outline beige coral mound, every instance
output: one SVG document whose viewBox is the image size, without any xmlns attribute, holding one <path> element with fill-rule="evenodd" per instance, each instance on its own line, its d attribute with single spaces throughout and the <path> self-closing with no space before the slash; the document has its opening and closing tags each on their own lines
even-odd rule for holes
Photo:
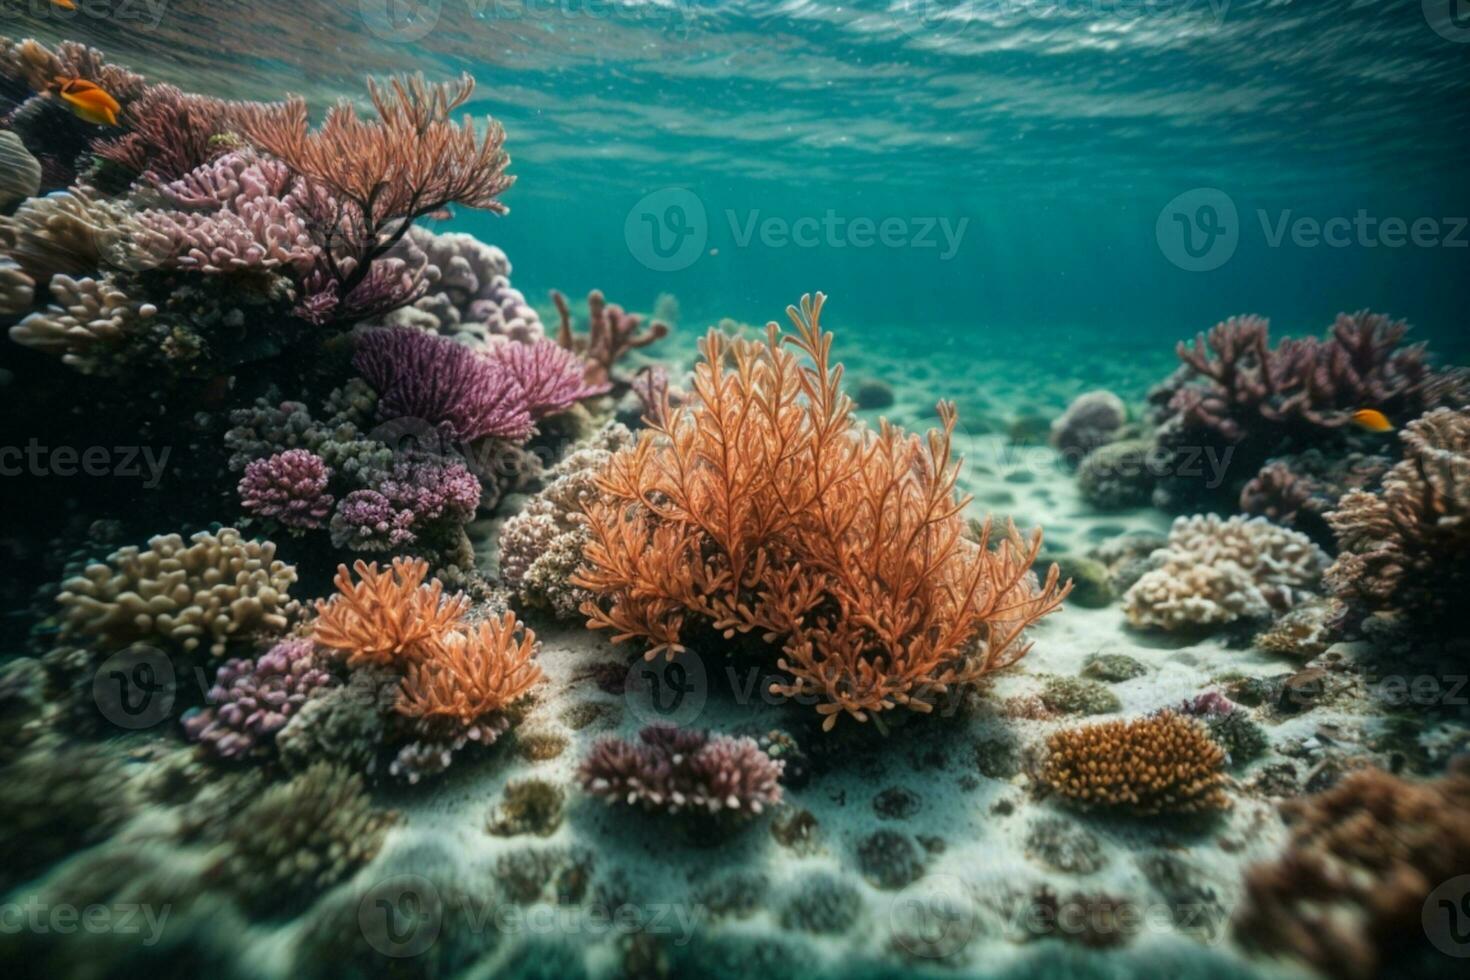
<svg viewBox="0 0 1470 980">
<path fill-rule="evenodd" d="M 135 642 L 161 641 L 191 652 L 205 643 L 211 655 L 222 656 L 232 640 L 248 638 L 257 633 L 284 631 L 295 608 L 287 593 L 296 580 L 295 567 L 275 559 L 275 545 L 270 541 L 245 539 L 232 527 L 215 533 L 199 532 L 185 542 L 177 533 L 150 538 L 146 548 L 126 546 L 63 584 L 56 601 L 62 608 L 62 636 L 93 636 L 103 648 L 119 648 Z"/>
<path fill-rule="evenodd" d="M 1132 626 L 1173 630 L 1224 625 L 1243 619 L 1263 619 L 1288 610 L 1318 591 L 1330 558 L 1306 536 L 1274 525 L 1262 518 L 1232 517 L 1226 520 L 1212 514 L 1176 518 L 1166 546 L 1151 557 L 1155 567 L 1144 575 L 1124 594 L 1124 610 Z"/>
<path fill-rule="evenodd" d="M 571 582 L 599 597 L 583 606 L 591 627 L 611 630 L 615 641 L 642 640 L 648 657 L 685 651 L 686 628 L 699 623 L 731 637 L 748 632 L 780 647 L 775 666 L 786 676 L 769 687 L 776 695 L 813 699 L 829 730 L 843 714 L 861 722 L 897 706 L 928 713 L 940 699 L 1025 655 L 1024 629 L 1058 607 L 1066 593 L 1054 565 L 1040 585 L 1031 572 L 1041 535 L 1026 541 L 1012 528 L 994 542 L 988 520 L 978 542 L 968 539 L 963 511 L 969 500 L 955 494 L 958 465 L 951 456 L 954 407 L 940 404 L 942 427 L 922 439 L 882 422 L 876 432 L 857 422 L 831 355 L 832 338 L 818 324 L 825 297 L 819 294 L 788 310 L 797 335 L 783 337 L 773 322 L 760 342 L 710 332 L 702 342 L 692 404 L 675 409 L 665 401 L 649 414 L 658 421 L 634 445 L 615 454 L 596 482 L 605 497 L 589 505 L 585 564 Z"/>
<path fill-rule="evenodd" d="M 1425 925 L 1426 902 L 1437 887 L 1470 871 L 1470 773 L 1463 765 L 1442 778 L 1425 782 L 1408 781 L 1373 768 L 1350 774 L 1328 791 L 1283 804 L 1283 814 L 1292 826 L 1288 844 L 1278 860 L 1253 867 L 1246 873 L 1244 903 L 1234 923 L 1240 940 L 1258 948 L 1299 958 L 1328 976 L 1353 978 L 1408 975 L 1416 955 L 1427 952 Z M 1392 960 L 1403 954 L 1406 970 L 1400 974 Z M 1461 900 L 1464 889 L 1444 895 L 1451 903 Z"/>
<path fill-rule="evenodd" d="M 1198 722 L 1173 712 L 1128 721 L 1118 720 L 1058 731 L 1048 738 L 1047 755 L 1039 774 L 1045 785 L 1078 808 L 1112 810 L 1140 815 L 1179 814 L 1224 810 L 1230 805 L 1224 790 L 1224 751 Z"/>
<path fill-rule="evenodd" d="M 132 335 L 142 330 L 158 310 L 154 305 L 132 299 L 108 279 L 78 278 L 58 274 L 49 281 L 53 302 L 43 310 L 32 314 L 10 329 L 10 338 L 16 343 L 45 353 L 61 355 L 63 362 L 83 373 L 105 373 L 116 366 L 107 355 L 121 345 Z"/>
</svg>

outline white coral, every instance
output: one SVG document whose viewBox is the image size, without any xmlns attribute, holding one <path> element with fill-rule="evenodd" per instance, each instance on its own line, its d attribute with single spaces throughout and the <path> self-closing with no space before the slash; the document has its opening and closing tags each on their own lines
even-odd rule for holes
<svg viewBox="0 0 1470 980">
<path fill-rule="evenodd" d="M 1227 624 L 1240 619 L 1264 618 L 1286 610 L 1316 592 L 1330 558 L 1306 536 L 1274 525 L 1262 518 L 1233 517 L 1225 520 L 1214 514 L 1176 518 L 1166 547 L 1152 555 L 1153 569 L 1142 576 L 1124 595 L 1124 609 L 1132 626 L 1170 630 Z"/>
</svg>

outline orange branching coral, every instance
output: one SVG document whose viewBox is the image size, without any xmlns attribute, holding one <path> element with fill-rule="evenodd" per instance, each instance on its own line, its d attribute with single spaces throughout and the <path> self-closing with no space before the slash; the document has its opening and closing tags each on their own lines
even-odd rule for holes
<svg viewBox="0 0 1470 980">
<path fill-rule="evenodd" d="M 885 423 L 875 432 L 859 424 L 841 387 L 842 367 L 831 362 L 831 336 L 820 329 L 821 294 L 787 310 L 797 335 L 784 337 L 772 322 L 763 341 L 728 338 L 712 330 L 702 342 L 691 405 L 675 409 L 665 403 L 638 443 L 615 454 L 597 480 L 606 497 L 588 505 L 589 541 L 575 583 L 600 597 L 583 605 L 591 627 L 613 630 L 615 641 L 649 641 L 648 657 L 683 652 L 686 618 L 703 621 L 728 636 L 753 632 L 782 646 L 778 666 L 790 679 L 772 684 L 774 694 L 816 697 L 827 730 L 845 713 L 860 721 L 897 706 L 928 713 L 938 697 L 1018 660 L 1028 651 L 1022 631 L 1058 606 L 1070 586 L 1060 586 L 1055 565 L 1040 586 L 1031 573 L 1041 534 L 1025 542 L 1012 526 L 994 549 L 988 520 L 979 542 L 967 539 L 950 444 L 956 417 L 952 405 L 940 404 L 941 429 L 920 440 Z"/>
<path fill-rule="evenodd" d="M 340 565 L 334 581 L 338 591 L 330 600 L 318 601 L 313 637 L 319 645 L 347 653 L 349 665 L 391 666 L 424 659 L 434 642 L 461 626 L 470 601 L 462 593 L 444 597 L 442 584 L 437 578 L 427 585 L 423 584 L 429 565 L 421 559 L 395 558 L 390 569 L 379 570 L 376 563 L 355 562 L 354 568 L 360 581 L 354 583 L 346 565 Z"/>
<path fill-rule="evenodd" d="M 1039 774 L 1042 782 L 1075 806 L 1084 809 L 1099 808 L 1142 815 L 1193 813 L 1226 809 L 1230 804 L 1224 790 L 1223 767 L 1226 753 L 1198 722 L 1173 712 L 1127 721 L 1118 720 L 1058 731 L 1049 737 L 1047 756 Z"/>
<path fill-rule="evenodd" d="M 535 633 L 518 622 L 513 612 L 507 612 L 498 620 L 483 622 L 466 633 L 450 633 L 430 638 L 422 648 L 422 660 L 411 664 L 402 683 L 396 710 L 428 727 L 464 728 L 520 699 L 542 676 L 542 670 L 532 661 L 537 649 Z"/>
</svg>

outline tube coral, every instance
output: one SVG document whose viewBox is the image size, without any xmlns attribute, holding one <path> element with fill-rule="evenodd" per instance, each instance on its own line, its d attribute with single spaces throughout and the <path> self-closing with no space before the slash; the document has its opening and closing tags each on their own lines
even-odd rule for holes
<svg viewBox="0 0 1470 980">
<path fill-rule="evenodd" d="M 428 641 L 461 626 L 470 601 L 460 593 L 445 597 L 442 584 L 437 578 L 427 585 L 422 583 L 428 572 L 428 563 L 419 559 L 394 558 L 391 568 L 380 571 L 376 563 L 355 562 L 356 583 L 345 565 L 340 565 L 333 581 L 338 591 L 328 600 L 318 601 L 313 639 L 322 646 L 346 653 L 349 665 L 399 665 L 421 659 Z"/>
<path fill-rule="evenodd" d="M 589 384 L 599 385 L 614 381 L 614 366 L 628 351 L 651 344 L 668 334 L 668 326 L 655 320 L 641 333 L 642 319 L 639 315 L 627 313 L 618 305 L 607 303 L 601 291 L 595 290 L 588 295 L 588 332 L 583 336 L 573 332 L 573 320 L 566 297 L 554 290 L 551 295 L 561 318 L 556 340 L 559 345 L 578 354 L 586 363 L 586 377 Z"/>
<path fill-rule="evenodd" d="M 1047 741 L 1047 755 L 1039 775 L 1043 783 L 1073 805 L 1083 809 L 1106 809 L 1142 815 L 1175 814 L 1220 810 L 1230 806 L 1223 788 L 1224 750 L 1212 740 L 1202 725 L 1181 715 L 1166 711 L 1146 718 L 1105 722 L 1056 732 Z"/>
<path fill-rule="evenodd" d="M 988 520 L 977 543 L 966 538 L 962 512 L 969 499 L 955 496 L 958 467 L 951 457 L 954 407 L 940 404 L 943 427 L 922 441 L 882 422 L 876 434 L 857 424 L 840 385 L 842 369 L 830 361 L 831 338 L 819 326 L 823 295 L 787 309 L 798 335 L 783 339 L 772 322 L 763 343 L 729 338 L 712 330 L 702 342 L 693 405 L 659 412 L 662 421 L 612 458 L 597 481 L 606 498 L 589 504 L 585 564 L 571 582 L 600 596 L 583 606 L 591 627 L 612 630 L 615 641 L 645 639 L 648 657 L 683 652 L 685 619 L 703 620 L 728 637 L 753 632 L 781 644 L 777 665 L 789 678 L 772 684 L 773 694 L 815 698 L 829 730 L 842 713 L 860 721 L 898 706 L 928 713 L 938 698 L 1020 658 L 1028 651 L 1022 631 L 1058 606 L 1067 592 L 1054 566 L 1041 586 L 1030 573 L 1041 535 L 1026 543 L 1013 528 L 993 551 Z M 811 360 L 801 364 L 791 346 Z"/>
</svg>

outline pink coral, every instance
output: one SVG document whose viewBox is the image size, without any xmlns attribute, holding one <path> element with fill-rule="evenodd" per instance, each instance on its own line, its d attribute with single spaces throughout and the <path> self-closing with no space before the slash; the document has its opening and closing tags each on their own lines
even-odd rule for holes
<svg viewBox="0 0 1470 980">
<path fill-rule="evenodd" d="M 209 747 L 214 753 L 225 758 L 236 758 L 253 752 L 261 740 L 272 738 L 313 695 L 336 682 L 317 656 L 311 639 L 289 638 L 279 642 L 257 660 L 236 658 L 223 663 L 207 696 L 210 706 L 183 719 L 186 736 Z"/>
<path fill-rule="evenodd" d="M 286 527 L 301 529 L 321 528 L 332 507 L 333 497 L 327 490 L 331 472 L 319 456 L 305 449 L 292 449 L 248 463 L 238 487 L 242 508 L 259 516 L 277 520 Z"/>
<path fill-rule="evenodd" d="M 147 210 L 136 215 L 141 249 L 163 265 L 214 273 L 293 267 L 303 271 L 310 267 L 318 253 L 299 215 L 288 200 L 272 197 L 240 198 L 237 211 L 222 211 L 210 214 Z"/>
<path fill-rule="evenodd" d="M 612 803 L 641 804 L 644 808 L 677 812 L 686 808 L 715 814 L 726 813 L 744 817 L 758 815 L 767 807 L 779 804 L 782 798 L 780 782 L 785 763 L 771 758 L 752 739 L 710 735 L 705 731 L 681 729 L 665 723 L 644 727 L 636 744 L 610 735 L 596 742 L 579 767 L 578 777 L 585 790 Z"/>
<path fill-rule="evenodd" d="M 352 492 L 345 497 L 330 521 L 334 545 L 365 551 L 392 550 L 415 542 L 423 534 L 436 526 L 461 525 L 472 519 L 480 500 L 481 488 L 476 477 L 460 463 L 432 459 L 403 460 L 397 462 L 369 488 Z"/>
<path fill-rule="evenodd" d="M 534 430 L 524 391 L 506 366 L 449 339 L 409 328 L 374 329 L 360 335 L 354 365 L 379 395 L 378 409 L 381 419 L 411 418 L 446 427 L 453 438 L 468 441 L 489 437 L 518 441 L 526 439 Z"/>
<path fill-rule="evenodd" d="M 612 387 L 608 382 L 590 383 L 583 380 L 585 365 L 575 353 L 544 337 L 532 344 L 505 342 L 494 347 L 492 356 L 507 368 L 522 387 L 530 413 L 537 418 L 564 410 L 584 399 L 606 393 Z"/>
<path fill-rule="evenodd" d="M 183 210 L 215 210 L 249 200 L 269 197 L 280 198 L 290 189 L 293 179 L 289 171 L 278 161 L 246 152 L 233 152 L 212 161 L 158 188 L 159 194 L 174 207 Z"/>
</svg>

